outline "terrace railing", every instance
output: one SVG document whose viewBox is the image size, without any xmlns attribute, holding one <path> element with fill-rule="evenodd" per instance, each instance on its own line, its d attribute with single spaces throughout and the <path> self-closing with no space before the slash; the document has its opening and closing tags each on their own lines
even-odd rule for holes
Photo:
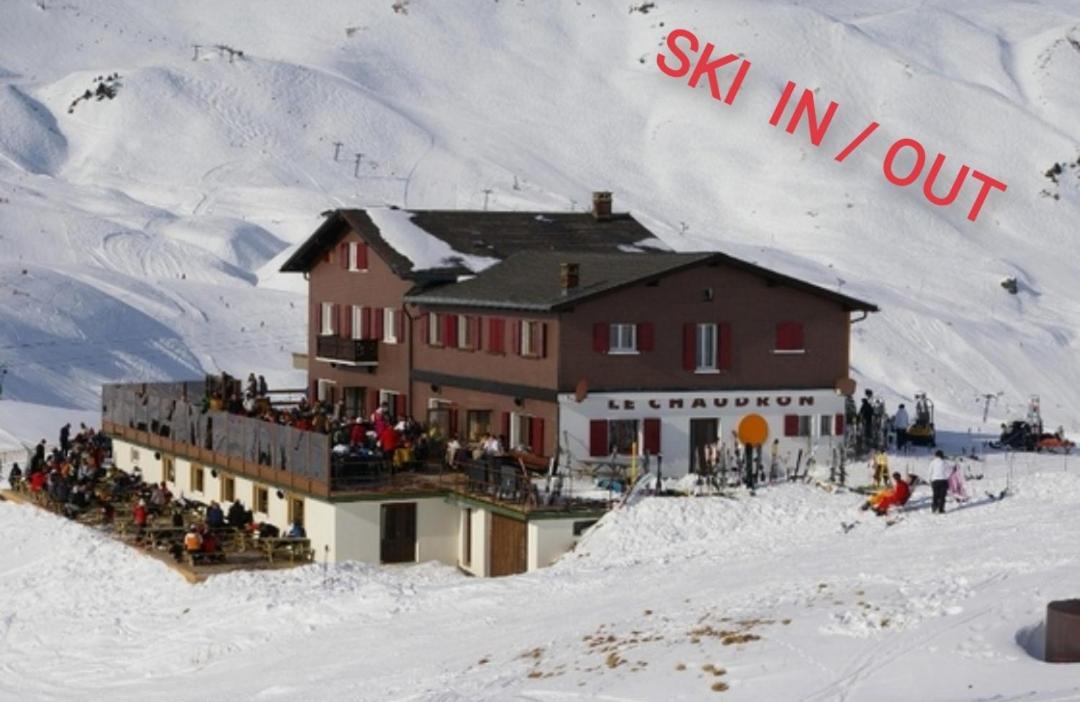
<svg viewBox="0 0 1080 702">
<path fill-rule="evenodd" d="M 316 357 L 354 365 L 376 365 L 378 361 L 378 340 L 363 340 L 344 338 L 337 336 L 318 336 L 316 340 Z"/>
</svg>

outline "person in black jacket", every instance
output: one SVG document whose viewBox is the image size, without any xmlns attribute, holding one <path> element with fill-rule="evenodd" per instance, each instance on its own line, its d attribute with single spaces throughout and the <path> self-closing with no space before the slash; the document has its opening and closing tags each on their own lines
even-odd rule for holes
<svg viewBox="0 0 1080 702">
<path fill-rule="evenodd" d="M 227 518 L 229 526 L 236 528 L 243 528 L 250 520 L 249 514 L 246 510 L 241 500 L 235 500 L 229 508 Z"/>
<path fill-rule="evenodd" d="M 22 478 L 22 470 L 17 462 L 13 464 L 13 466 L 8 477 L 8 481 L 10 489 L 15 491 L 19 491 Z"/>
</svg>

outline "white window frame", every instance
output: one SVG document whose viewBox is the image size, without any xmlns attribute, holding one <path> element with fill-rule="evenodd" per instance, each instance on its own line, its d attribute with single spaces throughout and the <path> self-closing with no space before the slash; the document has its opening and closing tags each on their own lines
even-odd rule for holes
<svg viewBox="0 0 1080 702">
<path fill-rule="evenodd" d="M 471 349 L 473 340 L 471 339 L 472 330 L 470 322 L 472 317 L 468 315 L 458 315 L 457 320 L 457 348 L 466 350 Z"/>
<path fill-rule="evenodd" d="M 395 412 L 396 398 L 400 393 L 388 390 L 381 389 L 377 392 L 379 393 L 379 406 L 386 405 L 391 413 Z"/>
<path fill-rule="evenodd" d="M 834 424 L 834 416 L 832 415 L 823 414 L 818 416 L 819 418 L 817 424 L 818 436 L 823 437 L 833 436 Z"/>
<path fill-rule="evenodd" d="M 351 335 L 354 340 L 359 340 L 363 338 L 363 322 L 365 311 L 364 307 L 360 305 L 352 305 Z"/>
<path fill-rule="evenodd" d="M 336 385 L 336 381 L 320 378 L 317 381 L 317 386 L 316 399 L 320 402 L 328 401 L 329 390 Z"/>
<path fill-rule="evenodd" d="M 398 343 L 396 324 L 397 316 L 401 312 L 392 308 L 382 308 L 383 320 L 383 342 L 393 344 Z"/>
<path fill-rule="evenodd" d="M 432 312 L 428 314 L 428 344 L 432 346 L 443 346 L 442 331 L 442 314 Z"/>
<path fill-rule="evenodd" d="M 321 322 L 320 335 L 325 336 L 330 336 L 334 334 L 335 321 L 333 311 L 333 303 L 327 302 L 321 302 Z"/>
<path fill-rule="evenodd" d="M 718 329 L 716 323 L 700 323 L 696 325 L 695 338 L 695 372 L 705 374 L 718 373 Z M 711 333 L 711 344 L 707 343 L 707 332 Z M 711 357 L 711 365 L 709 362 Z"/>
<path fill-rule="evenodd" d="M 611 323 L 609 329 L 609 349 L 608 353 L 614 355 L 629 355 L 638 353 L 637 329 L 637 324 L 625 323 Z M 628 344 L 615 343 L 628 340 Z"/>
<path fill-rule="evenodd" d="M 534 324 L 536 329 L 542 329 L 540 320 L 519 320 L 520 342 L 520 355 L 524 357 L 536 358 L 540 356 L 539 348 L 535 352 L 531 349 L 534 345 L 533 332 Z"/>
<path fill-rule="evenodd" d="M 367 268 L 359 269 L 358 255 L 360 243 L 356 242 L 348 242 L 348 271 L 353 272 L 367 272 Z"/>
<path fill-rule="evenodd" d="M 522 445 L 527 446 L 532 437 L 521 437 L 521 428 L 522 420 L 530 420 L 535 416 L 522 413 L 511 413 L 510 422 L 510 436 L 506 438 L 510 445 L 504 448 L 507 450 L 513 450 Z"/>
</svg>

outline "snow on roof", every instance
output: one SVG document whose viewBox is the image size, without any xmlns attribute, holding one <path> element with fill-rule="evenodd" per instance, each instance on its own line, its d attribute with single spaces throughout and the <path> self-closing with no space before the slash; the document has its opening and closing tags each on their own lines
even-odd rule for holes
<svg viewBox="0 0 1080 702">
<path fill-rule="evenodd" d="M 461 265 L 475 272 L 483 270 L 499 262 L 497 258 L 465 254 L 456 251 L 446 242 L 432 235 L 412 222 L 413 214 L 406 210 L 387 208 L 370 208 L 365 211 L 378 229 L 383 240 L 400 254 L 412 262 L 414 271 L 452 267 Z"/>
</svg>

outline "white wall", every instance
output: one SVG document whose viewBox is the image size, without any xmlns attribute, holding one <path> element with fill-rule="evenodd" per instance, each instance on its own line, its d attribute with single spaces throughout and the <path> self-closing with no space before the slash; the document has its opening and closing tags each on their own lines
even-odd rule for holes
<svg viewBox="0 0 1080 702">
<path fill-rule="evenodd" d="M 818 390 L 782 390 L 763 392 L 660 392 L 591 394 L 579 403 L 572 394 L 559 394 L 559 429 L 567 438 L 560 448 L 576 460 L 589 459 L 589 420 L 661 418 L 661 449 L 664 476 L 685 475 L 689 470 L 690 450 L 689 426 L 691 418 L 714 418 L 719 420 L 721 438 L 729 444 L 732 431 L 737 429 L 740 420 L 748 414 L 755 413 L 764 417 L 769 425 L 769 434 L 763 458 L 768 460 L 768 445 L 775 437 L 780 440 L 781 456 L 793 464 L 799 448 L 804 450 L 804 461 L 812 448 L 819 463 L 827 462 L 833 445 L 841 441 L 840 437 L 818 437 L 818 416 L 844 413 L 844 397 L 832 389 Z M 789 414 L 812 415 L 812 437 L 784 437 L 784 416 Z M 778 405 L 777 398 L 791 398 L 788 405 Z M 812 398 L 812 404 L 799 404 L 800 398 Z M 682 407 L 671 407 L 672 400 L 682 400 Z"/>
<path fill-rule="evenodd" d="M 417 500 L 418 561 L 423 562 L 433 560 L 450 565 L 457 563 L 459 550 L 461 513 L 456 504 L 443 497 Z"/>
<path fill-rule="evenodd" d="M 353 560 L 376 564 L 380 562 L 381 516 L 380 502 L 373 501 L 336 502 L 332 505 L 336 513 L 334 530 L 336 549 L 336 555 L 331 553 L 331 558 L 336 561 Z"/>
<path fill-rule="evenodd" d="M 464 539 L 459 539 L 458 558 L 457 563 L 459 567 L 467 572 L 479 577 L 487 577 L 489 573 L 489 552 L 488 548 L 491 518 L 489 511 L 472 505 L 471 534 L 472 539 L 471 560 L 467 565 L 462 559 L 464 555 Z M 465 520 L 464 515 L 465 509 L 470 505 L 461 505 L 459 509 L 460 515 L 459 519 L 458 534 L 462 534 Z"/>
<path fill-rule="evenodd" d="M 113 439 L 113 456 L 116 467 L 130 474 L 136 467 L 140 468 L 145 482 L 160 482 L 163 478 L 163 463 L 161 459 L 155 457 L 156 450 L 135 445 L 128 442 Z M 133 457 L 132 450 L 138 453 L 138 458 Z"/>
<path fill-rule="evenodd" d="M 528 521 L 527 530 L 527 569 L 531 571 L 548 566 L 555 560 L 573 548 L 579 538 L 573 535 L 573 524 L 584 519 L 543 519 Z"/>
</svg>

